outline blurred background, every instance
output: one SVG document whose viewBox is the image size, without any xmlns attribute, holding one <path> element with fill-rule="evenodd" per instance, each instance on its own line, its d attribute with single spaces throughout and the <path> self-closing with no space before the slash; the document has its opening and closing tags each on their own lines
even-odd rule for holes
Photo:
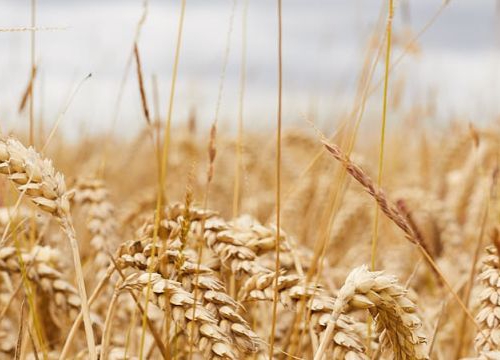
<svg viewBox="0 0 500 360">
<path fill-rule="evenodd" d="M 390 96 L 393 100 L 389 114 L 389 123 L 397 123 L 400 115 L 417 107 L 432 108 L 432 112 L 422 112 L 419 121 L 438 126 L 452 119 L 485 123 L 500 113 L 498 97 L 500 80 L 500 24 L 497 0 L 449 0 L 445 6 L 440 0 L 402 0 L 397 2 L 394 24 L 393 60 L 398 58 L 411 40 L 434 19 L 433 23 L 411 47 L 391 76 Z M 131 51 L 138 22 L 145 10 L 142 0 L 36 0 L 36 26 L 56 29 L 36 32 L 36 62 L 38 69 L 35 85 L 35 118 L 50 127 L 64 108 L 72 92 L 87 74 L 92 73 L 92 77 L 83 83 L 62 120 L 61 131 L 71 139 L 83 134 L 107 131 L 111 126 L 121 83 Z M 284 126 L 306 126 L 307 117 L 329 131 L 350 110 L 356 100 L 356 86 L 368 49 L 374 46 L 384 29 L 375 31 L 382 10 L 382 26 L 385 26 L 386 1 L 364 0 L 285 0 L 283 4 Z M 237 121 L 243 37 L 242 26 L 246 0 L 187 0 L 173 121 L 177 124 L 185 123 L 190 114 L 195 114 L 199 125 L 207 127 L 214 117 L 227 39 L 230 33 L 229 55 L 220 111 L 220 127 L 233 131 Z M 247 16 L 247 76 L 245 100 L 245 127 L 258 130 L 275 124 L 277 81 L 277 17 L 276 2 L 268 0 L 249 0 Z M 0 78 L 0 122 L 2 130 L 27 129 L 28 111 L 18 112 L 19 104 L 30 78 L 30 32 L 9 32 L 9 28 L 31 26 L 31 0 L 0 0 Z M 180 1 L 152 0 L 147 3 L 147 11 L 138 44 L 140 50 L 148 99 L 152 100 L 153 76 L 157 77 L 160 115 L 165 116 L 168 101 L 180 6 Z M 132 62 L 117 116 L 115 133 L 128 137 L 137 133 L 144 124 L 134 63 Z M 381 100 L 380 90 L 368 100 L 366 111 L 378 125 Z M 383 60 L 379 60 L 373 83 L 377 82 L 383 72 Z"/>
</svg>

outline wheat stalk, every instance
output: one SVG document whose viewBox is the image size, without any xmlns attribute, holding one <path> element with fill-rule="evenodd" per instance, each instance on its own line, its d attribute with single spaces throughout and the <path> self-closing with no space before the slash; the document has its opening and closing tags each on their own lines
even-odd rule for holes
<svg viewBox="0 0 500 360">
<path fill-rule="evenodd" d="M 27 148 L 14 138 L 0 139 L 0 173 L 5 174 L 8 178 L 21 193 L 26 195 L 33 203 L 43 210 L 53 215 L 58 221 L 70 244 L 72 252 L 79 293 L 81 300 L 88 346 L 91 359 L 97 358 L 85 287 L 78 246 L 70 212 L 69 198 L 71 194 L 67 192 L 63 175 L 55 170 L 50 160 L 44 159 L 31 147 Z"/>
</svg>

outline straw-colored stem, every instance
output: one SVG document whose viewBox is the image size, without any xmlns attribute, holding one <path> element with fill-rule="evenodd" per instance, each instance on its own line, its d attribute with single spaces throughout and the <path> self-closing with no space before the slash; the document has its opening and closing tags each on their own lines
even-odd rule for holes
<svg viewBox="0 0 500 360">
<path fill-rule="evenodd" d="M 42 330 L 40 323 L 39 315 L 35 303 L 35 295 L 32 286 L 31 282 L 28 277 L 27 273 L 28 269 L 22 258 L 19 241 L 16 235 L 15 240 L 16 250 L 22 278 L 22 282 L 24 290 L 31 314 L 31 319 L 35 328 L 37 339 L 41 348 L 44 360 L 48 358 L 47 351 Z"/>
<path fill-rule="evenodd" d="M 61 226 L 68 239 L 69 240 L 75 267 L 76 280 L 80 298 L 81 299 L 81 303 L 83 319 L 90 359 L 97 359 L 97 354 L 95 344 L 95 342 L 90 315 L 90 310 L 86 292 L 78 244 L 76 238 L 75 231 L 70 219 L 66 218 L 61 218 Z"/>
<path fill-rule="evenodd" d="M 165 129 L 162 153 L 158 179 L 158 188 L 155 220 L 153 240 L 153 252 L 152 257 L 155 258 L 156 254 L 156 243 L 158 236 L 158 230 L 161 219 L 161 213 L 162 203 L 166 195 L 165 189 L 167 172 L 169 159 L 169 151 L 171 126 L 178 69 L 181 45 L 186 4 L 186 0 L 182 0 L 179 18 L 176 47 L 172 72 L 172 76 L 168 108 L 165 123 Z M 146 293 L 144 310 L 142 318 L 142 330 L 139 351 L 139 360 L 143 359 L 146 325 L 148 321 L 147 313 L 151 294 L 150 284 L 148 283 Z M 151 276 L 152 269 L 149 266 L 148 271 Z"/>
<path fill-rule="evenodd" d="M 67 336 L 59 357 L 59 360 L 63 360 L 67 358 L 70 347 L 76 333 L 83 319 L 83 308 L 74 321 L 72 326 Z M 105 275 L 100 281 L 94 290 L 90 297 L 88 303 L 90 307 L 98 297 L 101 292 L 114 271 L 115 267 L 112 265 L 110 265 L 107 270 Z"/>
<path fill-rule="evenodd" d="M 119 281 L 116 286 L 107 310 L 104 326 L 104 330 L 102 336 L 101 345 L 100 360 L 107 360 L 109 355 L 109 346 L 111 337 L 112 327 L 113 318 L 117 308 L 117 303 L 119 298 L 120 292 L 119 286 L 121 285 L 121 281 Z"/>
<path fill-rule="evenodd" d="M 476 276 L 476 266 L 483 248 L 483 241 L 486 224 L 488 217 L 490 204 L 490 196 L 488 195 L 486 200 L 486 204 L 481 221 L 481 225 L 478 236 L 475 250 L 470 269 L 469 277 L 465 291 L 464 298 L 465 306 L 469 307 L 472 289 L 474 284 L 474 280 Z M 465 312 L 462 316 L 458 330 L 458 344 L 456 350 L 456 356 L 457 358 L 461 357 L 463 344 L 465 333 L 465 328 L 467 319 L 467 315 Z"/>
<path fill-rule="evenodd" d="M 392 24 L 394 13 L 394 5 L 393 0 L 389 0 L 389 12 L 387 21 L 386 36 L 386 40 L 387 44 L 385 58 L 385 71 L 384 80 L 383 99 L 382 118 L 380 138 L 380 143 L 378 167 L 377 185 L 380 187 L 382 183 L 383 169 L 386 126 L 387 115 L 388 95 L 389 76 L 390 66 L 390 61 L 392 37 Z M 371 270 L 374 271 L 375 269 L 376 254 L 378 242 L 379 214 L 379 207 L 375 205 L 375 210 L 373 230 L 373 234 L 371 252 Z"/>
<path fill-rule="evenodd" d="M 238 113 L 238 128 L 237 151 L 237 156 L 235 164 L 235 176 L 233 194 L 233 217 L 237 217 L 239 214 L 239 206 L 241 199 L 241 185 L 243 148 L 243 127 L 244 107 L 244 103 L 246 80 L 247 35 L 247 23 L 248 7 L 249 1 L 245 0 L 244 4 L 242 26 L 242 45 L 241 56 L 240 79 L 240 87 Z"/>
<path fill-rule="evenodd" d="M 277 0 L 278 10 L 278 98 L 277 121 L 276 155 L 276 224 L 275 257 L 275 283 L 272 308 L 272 320 L 270 337 L 269 358 L 273 358 L 274 349 L 277 314 L 278 297 L 279 293 L 278 288 L 278 282 L 280 266 L 280 238 L 281 216 L 281 148 L 282 126 L 282 0 Z"/>
<path fill-rule="evenodd" d="M 341 313 L 342 308 L 337 306 L 336 306 L 333 313 L 331 315 L 329 323 L 326 329 L 323 334 L 319 345 L 315 353 L 314 360 L 321 360 L 326 353 L 326 349 L 331 341 L 337 320 Z"/>
<path fill-rule="evenodd" d="M 35 130 L 34 127 L 34 78 L 36 69 L 35 60 L 35 54 L 36 36 L 35 38 L 36 31 L 32 30 L 30 34 L 30 53 L 31 69 L 30 73 L 33 80 L 30 88 L 29 101 L 29 139 L 30 145 L 34 145 L 35 140 L 34 135 Z M 36 26 L 36 0 L 31 0 L 31 26 L 34 30 Z"/>
</svg>

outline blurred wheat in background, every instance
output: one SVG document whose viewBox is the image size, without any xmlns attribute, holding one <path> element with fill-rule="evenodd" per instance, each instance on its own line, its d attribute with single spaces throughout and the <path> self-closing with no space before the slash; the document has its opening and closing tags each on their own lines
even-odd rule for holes
<svg viewBox="0 0 500 360">
<path fill-rule="evenodd" d="M 0 235 L 0 359 L 315 359 L 418 359 L 500 359 L 500 208 L 499 189 L 500 129 L 498 117 L 500 2 L 489 0 L 484 2 L 387 0 L 382 1 L 216 0 L 65 2 L 54 0 L 2 1 L 0 22 Z"/>
</svg>

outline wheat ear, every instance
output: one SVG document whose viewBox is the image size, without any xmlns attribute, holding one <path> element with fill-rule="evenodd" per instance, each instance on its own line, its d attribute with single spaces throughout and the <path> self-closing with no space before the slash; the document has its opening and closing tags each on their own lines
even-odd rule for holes
<svg viewBox="0 0 500 360">
<path fill-rule="evenodd" d="M 280 302 L 290 309 L 297 308 L 298 303 L 305 300 L 305 304 L 308 310 L 311 314 L 311 320 L 310 325 L 321 338 L 328 324 L 330 314 L 334 308 L 335 300 L 321 289 L 311 284 L 306 284 L 304 276 L 283 274 L 278 276 L 277 284 L 274 280 L 276 276 L 274 272 L 270 271 L 266 273 L 258 273 L 248 278 L 240 288 L 239 297 L 242 301 L 272 301 L 276 287 L 279 295 Z M 345 314 L 340 314 L 338 318 L 338 327 L 334 337 L 332 337 L 330 343 L 333 347 L 333 358 L 338 359 L 367 360 L 366 352 L 363 342 L 353 328 L 354 321 Z"/>
<path fill-rule="evenodd" d="M 173 321 L 182 329 L 187 336 L 191 335 L 190 327 L 195 326 L 194 338 L 190 340 L 196 343 L 197 347 L 201 350 L 207 359 L 216 359 L 221 358 L 234 360 L 238 358 L 230 343 L 230 339 L 226 333 L 217 325 L 217 320 L 211 312 L 199 303 L 195 313 L 193 311 L 193 305 L 195 300 L 192 294 L 183 289 L 180 283 L 175 281 L 162 278 L 161 274 L 155 273 L 150 274 L 143 272 L 131 274 L 121 287 L 134 290 L 144 290 L 151 280 L 152 294 L 150 300 L 171 316 Z"/>
<path fill-rule="evenodd" d="M 110 199 L 109 193 L 102 179 L 92 178 L 85 178 L 77 181 L 75 188 L 75 195 L 73 199 L 74 203 L 80 205 L 84 213 L 86 220 L 86 227 L 91 238 L 89 243 L 93 249 L 93 254 L 95 257 L 93 262 L 97 268 L 97 278 L 100 279 L 105 273 L 110 263 L 108 253 L 111 249 L 115 249 L 118 243 L 118 225 L 115 216 L 115 208 Z"/>
<path fill-rule="evenodd" d="M 27 148 L 20 142 L 12 137 L 5 139 L 0 139 L 0 173 L 5 174 L 18 190 L 27 197 L 41 209 L 50 213 L 57 219 L 70 244 L 73 256 L 77 283 L 82 305 L 82 309 L 89 353 L 91 359 L 97 359 L 97 355 L 87 299 L 77 240 L 71 217 L 69 200 L 70 194 L 66 190 L 66 186 L 63 175 L 55 170 L 50 160 L 44 158 L 31 147 Z"/>
<path fill-rule="evenodd" d="M 81 302 L 74 287 L 64 280 L 62 274 L 50 264 L 62 256 L 58 251 L 47 246 L 36 246 L 28 252 L 21 249 L 21 257 L 22 261 L 28 268 L 27 275 L 41 290 L 51 295 L 56 305 L 60 309 L 69 310 L 73 309 L 77 310 L 80 306 Z M 16 247 L 5 247 L 0 249 L 0 271 L 5 271 L 11 274 L 21 272 L 21 267 Z"/>
<path fill-rule="evenodd" d="M 204 238 L 208 247 L 217 255 L 223 266 L 227 268 L 238 277 L 245 275 L 251 275 L 264 271 L 263 267 L 258 263 L 258 259 L 265 253 L 268 253 L 275 250 L 276 234 L 276 230 L 262 225 L 252 218 L 248 216 L 242 216 L 232 221 L 227 222 L 215 215 L 208 218 L 205 223 L 205 229 Z M 285 238 L 285 234 L 281 231 L 280 238 L 282 243 Z"/>
<path fill-rule="evenodd" d="M 422 322 L 415 314 L 415 305 L 406 295 L 406 290 L 401 286 L 397 284 L 397 280 L 393 277 L 385 275 L 381 272 L 369 272 L 366 266 L 361 266 L 351 272 L 340 290 L 334 305 L 328 326 L 314 358 L 316 360 L 322 360 L 327 345 L 333 334 L 338 317 L 350 306 L 363 309 L 369 309 L 376 321 L 377 329 L 381 335 L 382 345 L 391 345 L 395 359 L 400 360 L 406 359 L 413 360 L 428 359 L 425 345 L 427 341 L 426 337 L 418 332 Z"/>
<path fill-rule="evenodd" d="M 130 267 L 140 270 L 151 269 L 157 282 L 165 284 L 164 279 L 177 279 L 181 285 L 180 290 L 165 288 L 165 293 L 153 284 L 151 288 L 155 294 L 156 299 L 165 297 L 166 301 L 170 301 L 170 290 L 177 292 L 183 290 L 191 300 L 183 304 L 185 310 L 191 318 L 190 329 L 185 331 L 187 336 L 208 356 L 213 357 L 223 350 L 228 358 L 237 352 L 232 346 L 235 344 L 242 353 L 251 353 L 257 351 L 259 340 L 242 317 L 238 313 L 239 305 L 227 293 L 222 283 L 211 269 L 202 264 L 198 265 L 197 258 L 184 248 L 195 236 L 190 229 L 198 230 L 203 214 L 190 210 L 190 219 L 189 228 L 186 228 L 184 213 L 180 207 L 175 206 L 166 208 L 165 219 L 160 223 L 159 235 L 168 239 L 154 250 L 153 245 L 151 224 L 147 224 L 140 230 L 138 236 L 143 240 L 131 241 L 121 246 L 117 263 L 121 268 Z M 174 321 L 183 329 L 186 327 L 183 321 L 175 317 Z M 208 312 L 215 322 L 205 320 L 202 315 Z M 143 278 L 140 282 L 143 286 L 148 286 Z M 166 302 L 159 305 L 165 310 Z M 154 259 L 152 253 L 159 254 Z"/>
<path fill-rule="evenodd" d="M 482 286 L 482 290 L 479 295 L 479 299 L 481 302 L 480 309 L 475 319 L 479 322 L 482 331 L 477 334 L 474 345 L 477 352 L 480 354 L 494 350 L 498 350 L 500 346 L 500 279 L 500 267 L 499 254 L 496 247 L 491 246 L 487 248 L 487 255 L 483 260 L 483 264 L 481 272 L 478 276 Z"/>
</svg>

